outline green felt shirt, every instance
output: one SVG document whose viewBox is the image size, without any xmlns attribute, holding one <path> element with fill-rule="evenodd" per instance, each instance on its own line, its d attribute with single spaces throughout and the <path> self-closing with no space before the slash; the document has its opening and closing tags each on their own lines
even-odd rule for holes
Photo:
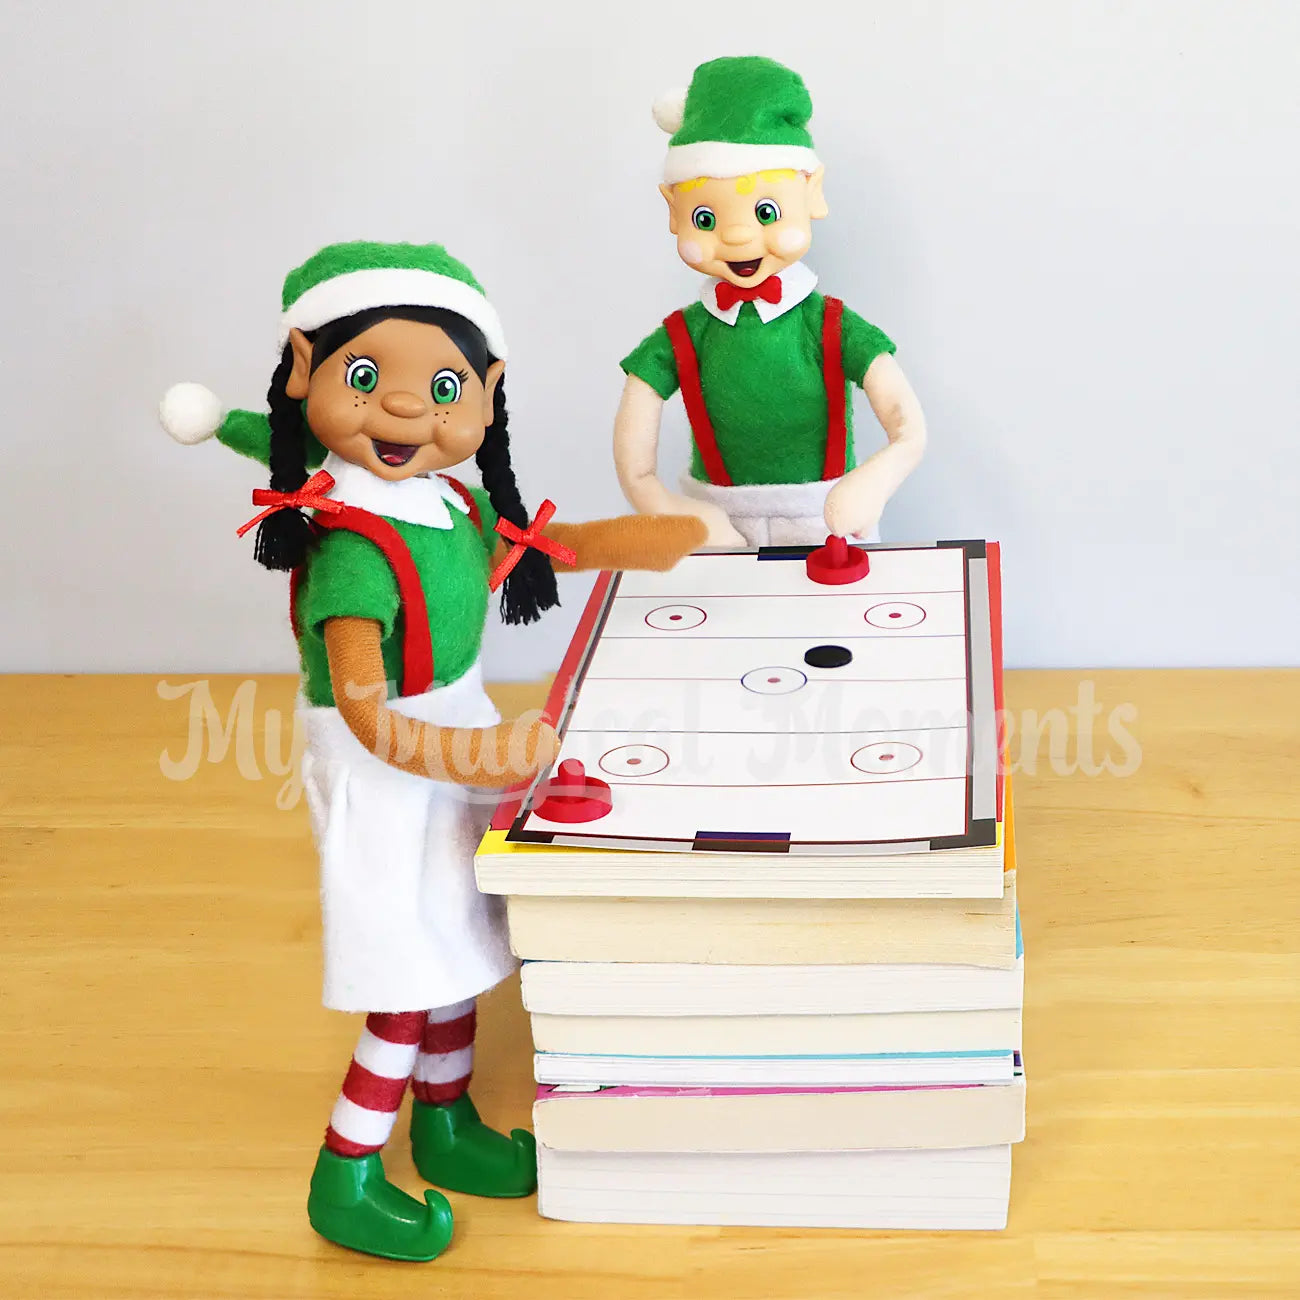
<svg viewBox="0 0 1300 1300">
<path fill-rule="evenodd" d="M 310 554 L 298 595 L 299 646 L 305 698 L 313 705 L 335 704 L 323 636 L 324 623 L 335 616 L 374 619 L 381 624 L 383 656 L 390 698 L 400 693 L 403 657 L 403 625 L 397 582 L 385 557 L 375 544 L 356 534 L 340 530 L 326 531 Z M 481 530 L 462 512 L 450 506 L 451 529 L 438 529 L 394 519 L 388 520 L 408 545 L 425 593 L 433 653 L 436 686 L 447 685 L 462 676 L 478 658 L 488 606 L 488 579 L 497 518 L 483 490 L 470 487 L 483 520 Z"/>
<path fill-rule="evenodd" d="M 685 320 L 698 357 L 704 399 L 724 463 L 734 484 L 808 483 L 822 479 L 828 423 L 821 336 L 825 297 L 816 291 L 794 307 L 764 324 L 753 303 L 742 303 L 735 325 L 717 319 L 698 301 L 685 309 Z M 666 329 L 662 325 L 621 362 L 624 372 L 640 378 L 666 400 L 679 388 L 677 368 Z M 876 356 L 896 349 L 886 334 L 847 308 L 843 312 L 842 347 L 846 386 L 859 385 Z M 847 467 L 854 466 L 851 399 L 847 404 Z M 699 481 L 708 481 L 698 449 L 693 448 L 690 474 Z"/>
</svg>

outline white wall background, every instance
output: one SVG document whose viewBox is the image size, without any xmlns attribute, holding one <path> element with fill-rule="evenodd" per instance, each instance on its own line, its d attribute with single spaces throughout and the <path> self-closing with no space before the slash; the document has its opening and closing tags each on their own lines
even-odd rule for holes
<svg viewBox="0 0 1300 1300">
<path fill-rule="evenodd" d="M 550 494 L 569 518 L 601 516 L 621 507 L 608 447 L 624 352 L 698 285 L 676 258 L 655 184 L 665 141 L 648 116 L 651 97 L 719 53 L 770 53 L 800 70 L 811 88 L 832 210 L 808 258 L 827 286 L 892 334 L 929 415 L 933 450 L 886 516 L 886 537 L 989 536 L 1005 543 L 1008 661 L 1025 666 L 1297 664 L 1300 546 L 1300 7 L 1287 0 L 1040 0 L 685 3 L 266 0 L 7 3 L 0 7 L 4 448 L 0 490 L 0 668 L 11 670 L 289 670 L 284 581 L 259 569 L 235 534 L 261 473 L 215 444 L 180 449 L 157 430 L 156 399 L 173 379 L 203 379 L 233 405 L 259 404 L 272 368 L 282 275 L 325 241 L 361 237 L 442 241 L 479 271 L 507 323 L 518 469 L 530 504 Z M 489 674 L 529 678 L 557 664 L 587 584 L 569 578 L 565 608 L 538 628 L 489 636 Z M 666 449 L 674 468 L 685 462 L 684 422 L 675 403 Z"/>
</svg>

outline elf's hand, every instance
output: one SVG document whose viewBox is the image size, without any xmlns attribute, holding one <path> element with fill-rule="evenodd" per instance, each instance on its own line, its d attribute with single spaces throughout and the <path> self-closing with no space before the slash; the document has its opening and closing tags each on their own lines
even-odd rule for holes
<svg viewBox="0 0 1300 1300">
<path fill-rule="evenodd" d="M 457 784 L 482 788 L 510 786 L 531 779 L 538 771 L 554 762 L 560 748 L 557 733 L 540 710 L 534 710 L 492 727 L 475 729 L 436 728 L 436 754 L 427 756 L 427 775 Z"/>
<path fill-rule="evenodd" d="M 734 526 L 721 508 L 711 502 L 691 502 L 693 514 L 705 523 L 707 530 L 707 545 L 711 547 L 728 548 L 748 548 L 749 542 Z"/>
<path fill-rule="evenodd" d="M 733 548 L 746 548 L 750 543 L 737 531 L 721 508 L 714 503 L 695 499 L 677 493 L 665 492 L 656 503 L 655 513 L 660 515 L 683 516 L 693 516 L 703 522 L 708 530 L 705 545 L 710 547 Z"/>
<path fill-rule="evenodd" d="M 560 750 L 560 741 L 557 733 L 543 712 L 535 709 L 524 713 L 509 723 L 503 723 L 499 729 L 509 729 L 510 735 L 506 753 L 511 766 L 518 774 L 511 782 L 529 779 L 554 762 Z"/>
<path fill-rule="evenodd" d="M 871 476 L 859 476 L 859 470 L 838 481 L 828 494 L 824 509 L 824 518 L 828 532 L 842 538 L 869 536 L 876 528 L 888 498 Z"/>
<path fill-rule="evenodd" d="M 555 524 L 547 528 L 547 535 L 576 552 L 576 570 L 615 570 L 632 569 L 666 571 L 687 555 L 708 543 L 708 527 L 695 515 L 654 515 L 632 515 L 583 523 Z"/>
</svg>

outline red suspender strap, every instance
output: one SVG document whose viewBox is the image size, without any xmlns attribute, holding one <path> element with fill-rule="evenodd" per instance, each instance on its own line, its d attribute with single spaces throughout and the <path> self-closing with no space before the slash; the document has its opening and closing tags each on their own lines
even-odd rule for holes
<svg viewBox="0 0 1300 1300">
<path fill-rule="evenodd" d="M 292 570 L 290 574 L 290 615 L 291 629 L 296 640 L 300 634 L 298 611 L 300 592 L 305 566 L 301 565 Z"/>
<path fill-rule="evenodd" d="M 824 299 L 824 315 L 822 335 L 823 353 L 823 371 L 828 410 L 827 439 L 823 472 L 823 480 L 837 479 L 845 474 L 847 467 L 846 383 L 843 366 L 842 349 L 842 323 L 844 306 L 841 300 L 829 296 Z"/>
<path fill-rule="evenodd" d="M 664 324 L 673 352 L 686 411 L 705 472 L 711 484 L 731 487 L 732 481 L 725 467 L 705 403 L 700 377 L 697 355 L 687 327 L 684 313 L 678 310 L 665 319 Z"/>
<path fill-rule="evenodd" d="M 434 667 L 426 599 L 414 561 L 406 544 L 397 529 L 380 516 L 358 508 L 347 506 L 336 514 L 317 513 L 312 520 L 314 527 L 324 530 L 340 529 L 358 534 L 377 546 L 390 566 L 398 585 L 400 606 L 403 620 L 403 664 L 400 694 L 404 696 L 421 694 L 433 687 Z M 295 570 L 291 580 L 291 615 L 297 632 L 297 595 L 301 570 Z"/>
<path fill-rule="evenodd" d="M 468 517 L 478 531 L 482 531 L 481 513 L 474 497 L 467 487 L 457 479 L 448 475 L 439 475 L 457 494 L 468 508 Z"/>
</svg>

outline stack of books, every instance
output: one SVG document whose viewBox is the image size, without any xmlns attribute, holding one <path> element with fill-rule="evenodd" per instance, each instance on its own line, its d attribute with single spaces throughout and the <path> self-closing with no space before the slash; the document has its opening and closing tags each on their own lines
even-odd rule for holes
<svg viewBox="0 0 1300 1300">
<path fill-rule="evenodd" d="M 562 757 L 577 757 L 603 776 L 614 812 L 571 827 L 537 818 L 544 785 L 503 803 L 476 859 L 481 889 L 506 896 L 512 946 L 523 960 L 523 1002 L 531 1015 L 538 1091 L 534 1114 L 543 1216 L 589 1222 L 995 1229 L 1006 1225 L 1013 1144 L 1024 1136 L 1025 1092 L 1020 1058 L 1023 961 L 1010 792 L 1003 786 L 996 726 L 985 715 L 1001 701 L 996 548 L 962 543 L 964 619 L 945 631 L 940 606 L 955 581 L 952 560 L 926 583 L 926 570 L 901 574 L 885 561 L 931 548 L 875 548 L 869 607 L 916 602 L 955 646 L 920 646 L 886 626 L 885 636 L 846 627 L 846 608 L 811 596 L 797 616 L 811 625 L 802 643 L 832 634 L 852 652 L 856 678 L 809 673 L 777 637 L 725 648 L 739 669 L 762 659 L 763 685 L 785 685 L 792 671 L 806 680 L 750 719 L 749 738 L 790 722 L 789 697 L 810 685 L 839 691 L 838 717 L 865 686 L 881 714 L 870 727 L 818 732 L 830 756 L 806 754 L 797 761 L 812 782 L 845 800 L 851 828 L 837 843 L 803 834 L 785 781 L 760 771 L 760 797 L 772 801 L 771 821 L 722 810 L 718 830 L 694 825 L 689 845 L 676 844 L 663 783 L 649 796 L 625 760 L 639 757 L 666 776 L 681 757 L 675 719 L 646 717 L 637 707 L 684 689 L 660 638 L 619 635 L 638 621 L 654 630 L 658 611 L 721 608 L 726 595 L 713 589 L 758 585 L 753 571 L 720 578 L 707 568 L 665 585 L 668 575 L 630 575 L 598 585 L 548 706 L 564 727 Z M 958 677 L 969 706 L 956 777 L 915 762 L 900 770 L 894 755 L 937 752 L 936 733 L 952 723 L 890 713 L 892 697 L 926 703 L 918 683 Z M 940 786 L 965 800 L 959 833 L 913 838 L 867 821 L 887 815 L 870 796 L 932 802 L 907 815 L 942 820 Z M 708 746 L 711 728 L 738 719 L 703 690 L 691 738 Z M 732 810 L 745 804 L 739 783 L 695 786 Z M 874 784 L 824 779 L 836 752 Z M 622 680 L 629 725 L 613 716 L 601 683 Z M 806 590 L 785 568 L 759 573 L 776 590 Z M 637 822 L 639 799 L 656 799 L 653 837 Z M 716 663 L 719 650 L 693 637 L 693 654 Z M 637 662 L 644 678 L 601 671 Z M 910 665 L 891 658 L 905 639 Z M 583 698 L 600 700 L 600 727 Z"/>
</svg>

